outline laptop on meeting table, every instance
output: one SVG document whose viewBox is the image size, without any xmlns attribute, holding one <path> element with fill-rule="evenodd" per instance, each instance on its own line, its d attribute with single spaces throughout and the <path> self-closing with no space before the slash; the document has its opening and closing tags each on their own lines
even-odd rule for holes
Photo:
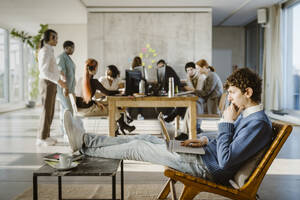
<svg viewBox="0 0 300 200">
<path fill-rule="evenodd" d="M 162 130 L 162 134 L 164 139 L 165 139 L 167 146 L 168 150 L 171 152 L 183 153 L 198 154 L 204 155 L 205 153 L 205 152 L 204 148 L 200 147 L 195 147 L 181 146 L 181 141 L 177 140 L 171 140 L 164 121 L 162 117 L 162 113 L 160 113 L 158 117 Z"/>
</svg>

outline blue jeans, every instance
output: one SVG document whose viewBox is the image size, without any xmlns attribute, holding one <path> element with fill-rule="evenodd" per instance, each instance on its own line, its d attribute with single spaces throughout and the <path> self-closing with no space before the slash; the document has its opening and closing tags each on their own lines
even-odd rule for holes
<svg viewBox="0 0 300 200">
<path fill-rule="evenodd" d="M 211 175 L 209 173 L 207 168 L 204 164 L 200 155 L 188 154 L 171 153 L 167 148 L 166 144 L 164 140 L 152 135 L 145 135 L 123 136 L 113 137 L 91 134 L 84 134 L 83 139 L 84 143 L 83 147 L 80 152 L 89 156 L 129 160 L 144 161 L 156 164 L 167 166 L 175 169 L 195 176 L 202 177 L 207 179 L 211 179 Z"/>
</svg>

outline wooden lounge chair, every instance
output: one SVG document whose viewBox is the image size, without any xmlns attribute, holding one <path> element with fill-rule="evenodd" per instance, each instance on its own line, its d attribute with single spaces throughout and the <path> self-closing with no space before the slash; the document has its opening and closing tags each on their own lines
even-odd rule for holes
<svg viewBox="0 0 300 200">
<path fill-rule="evenodd" d="M 274 138 L 272 143 L 255 169 L 246 181 L 244 185 L 237 189 L 233 188 L 234 187 L 220 185 L 202 178 L 192 176 L 170 168 L 166 168 L 164 172 L 165 176 L 169 177 L 169 179 L 161 193 L 159 194 L 158 199 L 165 199 L 171 191 L 172 195 L 172 199 L 177 199 L 174 187 L 174 184 L 178 181 L 184 184 L 184 187 L 179 199 L 184 200 L 190 200 L 194 198 L 198 193 L 203 192 L 208 192 L 218 194 L 232 199 L 241 200 L 252 200 L 258 198 L 257 192 L 262 181 L 267 171 L 283 145 L 289 136 L 292 130 L 292 126 L 285 124 L 281 124 L 273 122 L 272 124 L 273 126 Z"/>
</svg>

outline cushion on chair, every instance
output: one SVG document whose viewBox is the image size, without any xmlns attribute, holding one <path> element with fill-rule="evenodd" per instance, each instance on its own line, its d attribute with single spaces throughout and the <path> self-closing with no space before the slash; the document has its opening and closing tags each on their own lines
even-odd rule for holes
<svg viewBox="0 0 300 200">
<path fill-rule="evenodd" d="M 245 163 L 237 173 L 235 174 L 234 179 L 229 181 L 233 188 L 237 189 L 242 187 L 246 182 L 252 173 L 256 168 L 263 157 L 265 152 L 267 148 L 265 148 L 262 150 L 256 155 Z"/>
</svg>

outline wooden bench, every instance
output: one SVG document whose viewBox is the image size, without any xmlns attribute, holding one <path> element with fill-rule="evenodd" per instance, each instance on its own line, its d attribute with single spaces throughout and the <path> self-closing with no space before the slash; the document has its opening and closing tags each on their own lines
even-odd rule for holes
<svg viewBox="0 0 300 200">
<path fill-rule="evenodd" d="M 159 194 L 158 199 L 165 199 L 171 191 L 172 195 L 172 199 L 177 199 L 174 187 L 174 184 L 178 181 L 184 184 L 184 187 L 179 199 L 184 200 L 190 200 L 194 198 L 198 193 L 203 192 L 208 192 L 218 194 L 232 199 L 241 200 L 251 200 L 257 198 L 257 192 L 262 181 L 269 168 L 273 161 L 276 157 L 281 148 L 289 136 L 292 130 L 292 126 L 287 124 L 281 124 L 273 122 L 272 125 L 273 126 L 274 138 L 272 143 L 257 166 L 243 186 L 238 189 L 235 189 L 232 187 L 220 185 L 202 178 L 192 176 L 170 168 L 166 168 L 164 172 L 165 176 L 169 177 L 169 179 L 161 193 Z"/>
</svg>

